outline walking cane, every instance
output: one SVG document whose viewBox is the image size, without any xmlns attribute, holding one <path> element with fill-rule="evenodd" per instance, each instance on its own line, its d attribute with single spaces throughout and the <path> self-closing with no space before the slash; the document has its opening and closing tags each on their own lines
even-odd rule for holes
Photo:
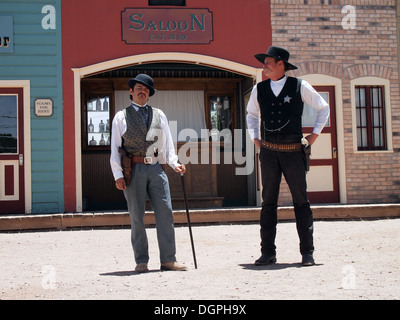
<svg viewBox="0 0 400 320">
<path fill-rule="evenodd" d="M 189 212 L 187 199 L 184 180 L 184 175 L 185 174 L 181 173 L 181 180 L 183 191 L 187 217 L 189 230 L 191 242 L 192 252 L 194 261 L 195 269 L 197 269 L 197 264 L 195 251 L 193 238 L 191 226 L 190 217 Z"/>
</svg>

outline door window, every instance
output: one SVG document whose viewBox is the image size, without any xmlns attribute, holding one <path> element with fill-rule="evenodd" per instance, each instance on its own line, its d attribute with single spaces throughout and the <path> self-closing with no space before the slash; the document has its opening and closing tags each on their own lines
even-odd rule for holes
<svg viewBox="0 0 400 320">
<path fill-rule="evenodd" d="M 17 99 L 17 95 L 0 95 L 0 154 L 14 154 L 18 153 L 18 124 L 17 117 L 18 119 Z"/>
<path fill-rule="evenodd" d="M 315 123 L 317 116 L 317 110 L 316 110 L 308 104 L 304 102 L 304 108 L 302 118 L 302 123 L 303 127 L 313 127 Z M 329 104 L 329 92 L 319 92 L 319 93 L 328 104 Z M 326 127 L 330 127 L 330 118 L 328 118 L 328 120 L 325 126 Z"/>
</svg>

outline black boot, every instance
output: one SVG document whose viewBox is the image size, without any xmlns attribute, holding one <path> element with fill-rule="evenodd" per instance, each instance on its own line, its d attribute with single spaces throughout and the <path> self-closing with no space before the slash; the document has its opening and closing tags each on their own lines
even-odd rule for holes
<svg viewBox="0 0 400 320">
<path fill-rule="evenodd" d="M 258 259 L 256 260 L 254 264 L 259 266 L 262 265 L 267 265 L 272 263 L 276 263 L 277 259 L 275 254 L 262 254 L 262 256 Z"/>
</svg>

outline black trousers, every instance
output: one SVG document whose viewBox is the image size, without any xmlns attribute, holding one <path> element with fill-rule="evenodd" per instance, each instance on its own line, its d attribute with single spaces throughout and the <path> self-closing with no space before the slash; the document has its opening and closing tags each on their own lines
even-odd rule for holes
<svg viewBox="0 0 400 320">
<path fill-rule="evenodd" d="M 294 207 L 297 231 L 299 236 L 300 244 L 300 254 L 306 254 L 314 252 L 313 237 L 313 216 L 307 196 L 307 192 L 305 164 L 305 156 L 302 151 L 296 152 L 282 152 L 261 148 L 260 157 L 262 180 L 263 189 L 262 192 L 262 208 L 260 218 L 261 252 L 264 254 L 276 254 L 276 248 L 275 243 L 277 220 L 277 207 L 282 174 L 283 173 L 291 193 Z"/>
</svg>

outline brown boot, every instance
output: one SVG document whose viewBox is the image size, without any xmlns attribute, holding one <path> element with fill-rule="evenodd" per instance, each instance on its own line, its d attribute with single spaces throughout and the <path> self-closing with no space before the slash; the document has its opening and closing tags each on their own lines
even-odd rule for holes
<svg viewBox="0 0 400 320">
<path fill-rule="evenodd" d="M 175 261 L 176 262 L 170 262 L 161 264 L 161 270 L 166 271 L 187 271 L 187 267 L 186 266 Z"/>
<path fill-rule="evenodd" d="M 148 268 L 147 263 L 140 263 L 135 267 L 135 271 L 139 273 L 144 273 L 149 271 Z"/>
</svg>

